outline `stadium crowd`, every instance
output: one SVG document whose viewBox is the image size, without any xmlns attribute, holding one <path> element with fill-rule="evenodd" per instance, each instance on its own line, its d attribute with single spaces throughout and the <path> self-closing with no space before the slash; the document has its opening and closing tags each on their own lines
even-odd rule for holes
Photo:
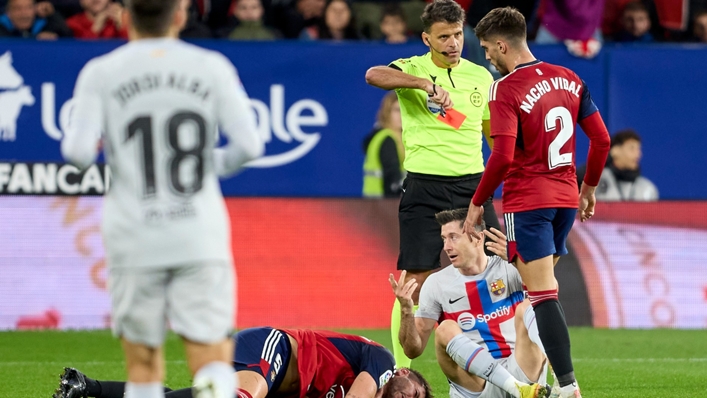
<svg viewBox="0 0 707 398">
<path fill-rule="evenodd" d="M 278 39 L 311 40 L 367 40 L 402 44 L 423 31 L 419 16 L 427 2 L 423 0 L 191 0 L 189 21 L 181 33 L 182 39 L 223 38 L 237 40 L 273 40 Z M 483 15 L 495 7 L 512 6 L 518 8 L 528 20 L 529 37 L 539 43 L 566 42 L 569 50 L 579 56 L 591 57 L 599 50 L 602 42 L 652 42 L 656 41 L 707 42 L 707 0 L 456 0 L 466 10 L 468 27 L 473 28 Z M 0 37 L 17 37 L 41 39 L 72 37 L 82 39 L 127 38 L 121 17 L 123 8 L 119 0 L 0 0 Z"/>
</svg>

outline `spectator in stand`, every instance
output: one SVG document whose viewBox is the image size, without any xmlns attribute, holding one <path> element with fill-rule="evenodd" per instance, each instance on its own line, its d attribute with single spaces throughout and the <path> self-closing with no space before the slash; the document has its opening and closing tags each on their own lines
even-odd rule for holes
<svg viewBox="0 0 707 398">
<path fill-rule="evenodd" d="M 52 40 L 62 37 L 71 37 L 72 33 L 61 16 L 55 12 L 51 3 L 47 2 L 42 2 L 35 4 L 35 0 L 8 0 L 6 8 L 6 13 L 0 16 L 0 37 L 31 38 L 41 40 Z"/>
<path fill-rule="evenodd" d="M 406 173 L 403 168 L 404 154 L 404 149 L 402 141 L 402 123 L 400 107 L 396 91 L 390 91 L 384 96 L 377 114 L 377 120 L 373 130 L 365 137 L 363 146 L 365 157 L 364 163 L 363 196 L 369 198 L 398 198 L 402 192 L 402 183 Z"/>
<path fill-rule="evenodd" d="M 274 40 L 279 37 L 279 33 L 263 24 L 263 19 L 264 9 L 261 0 L 238 0 L 235 6 L 233 14 L 237 20 L 238 26 L 229 34 L 228 38 L 232 40 Z"/>
<path fill-rule="evenodd" d="M 389 3 L 384 8 L 380 23 L 380 29 L 384 37 L 384 42 L 391 44 L 396 44 L 405 43 L 409 41 L 407 22 L 402 8 L 396 3 Z"/>
<path fill-rule="evenodd" d="M 627 129 L 618 132 L 611 138 L 611 147 L 607 163 L 603 171 L 595 193 L 597 201 L 655 201 L 659 199 L 659 193 L 657 187 L 648 179 L 640 174 L 640 160 L 642 156 L 641 147 L 641 137 L 633 130 Z M 578 181 L 582 181 L 586 170 L 586 165 L 577 168 Z"/>
<path fill-rule="evenodd" d="M 84 10 L 81 4 L 81 0 L 49 0 L 59 14 L 62 15 L 65 20 L 75 15 L 82 13 Z"/>
<path fill-rule="evenodd" d="M 629 3 L 637 0 L 606 0 L 604 9 L 604 13 L 601 27 L 603 35 L 607 40 L 611 40 L 621 31 L 623 27 L 621 19 L 624 7 Z"/>
<path fill-rule="evenodd" d="M 232 12 L 234 6 L 235 0 L 191 0 L 192 5 L 191 10 L 194 14 L 196 21 L 205 26 L 211 31 L 211 36 L 218 35 L 218 33 L 228 26 L 229 18 Z"/>
<path fill-rule="evenodd" d="M 357 31 L 354 17 L 350 5 L 347 0 L 328 0 L 324 9 L 324 18 L 320 20 L 319 24 L 315 26 L 309 27 L 303 30 L 300 38 L 306 40 L 333 40 L 337 41 L 348 40 L 359 40 L 360 36 Z"/>
<path fill-rule="evenodd" d="M 291 3 L 275 5 L 272 11 L 273 25 L 282 33 L 285 38 L 292 39 L 296 39 L 301 37 L 302 32 L 305 28 L 316 27 L 322 19 L 324 8 L 326 4 L 326 0 L 292 0 Z"/>
<path fill-rule="evenodd" d="M 592 58 L 600 51 L 603 38 L 599 29 L 602 19 L 605 0 L 542 0 L 540 12 L 540 25 L 536 34 L 535 43 L 542 44 L 559 43 L 564 42 L 569 52 L 574 55 L 585 58 Z"/>
<path fill-rule="evenodd" d="M 180 39 L 205 39 L 214 37 L 214 35 L 207 25 L 201 22 L 201 21 L 198 9 L 196 5 L 192 4 L 188 11 L 187 22 L 179 34 Z"/>
<path fill-rule="evenodd" d="M 707 43 L 707 10 L 703 9 L 696 12 L 693 17 L 693 23 L 692 32 L 694 37 L 694 41 L 705 43 Z"/>
<path fill-rule="evenodd" d="M 650 32 L 651 28 L 651 21 L 649 12 L 645 5 L 637 0 L 629 3 L 624 7 L 621 18 L 622 30 L 615 35 L 614 40 L 618 42 L 653 42 L 654 40 Z"/>
<path fill-rule="evenodd" d="M 75 15 L 67 20 L 67 24 L 72 31 L 75 38 L 84 39 L 128 39 L 127 27 L 123 25 L 122 19 L 123 9 L 120 3 L 109 0 L 81 0 L 81 4 L 85 12 Z"/>
</svg>

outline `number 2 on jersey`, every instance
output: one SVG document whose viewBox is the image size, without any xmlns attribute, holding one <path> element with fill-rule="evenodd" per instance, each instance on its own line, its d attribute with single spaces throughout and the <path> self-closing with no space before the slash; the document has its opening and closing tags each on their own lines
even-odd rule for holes
<svg viewBox="0 0 707 398">
<path fill-rule="evenodd" d="M 554 107 L 546 114 L 545 121 L 545 129 L 548 133 L 553 132 L 556 128 L 556 121 L 560 120 L 560 132 L 550 144 L 548 150 L 548 155 L 549 167 L 551 170 L 561 166 L 571 165 L 573 156 L 572 152 L 560 154 L 560 151 L 566 142 L 570 140 L 574 132 L 574 128 L 572 116 L 569 110 L 564 107 Z"/>
<path fill-rule="evenodd" d="M 178 193 L 187 195 L 198 192 L 202 187 L 204 171 L 204 149 L 206 145 L 206 125 L 202 116 L 193 112 L 180 112 L 169 118 L 167 125 L 168 138 L 167 143 L 172 152 L 168 160 L 169 176 L 169 186 Z M 149 198 L 155 196 L 157 188 L 154 155 L 152 116 L 141 116 L 134 119 L 128 126 L 125 142 L 129 141 L 138 135 L 142 135 L 141 146 L 142 152 L 141 167 L 143 174 L 143 198 Z M 196 143 L 192 148 L 185 150 L 180 144 L 179 128 L 185 123 L 193 123 L 196 127 Z M 180 170 L 183 162 L 188 159 L 195 161 L 193 177 L 189 184 L 184 184 L 180 178 Z"/>
</svg>

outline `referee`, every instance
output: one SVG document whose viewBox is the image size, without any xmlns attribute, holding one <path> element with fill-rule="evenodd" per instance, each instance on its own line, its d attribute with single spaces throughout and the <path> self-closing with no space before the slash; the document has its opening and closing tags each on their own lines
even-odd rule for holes
<svg viewBox="0 0 707 398">
<path fill-rule="evenodd" d="M 400 249 L 397 268 L 406 271 L 406 282 L 414 278 L 418 284 L 412 299 L 417 304 L 419 297 L 419 289 L 430 274 L 440 266 L 440 255 L 443 245 L 435 214 L 440 211 L 467 207 L 480 181 L 484 166 L 482 151 L 482 133 L 491 145 L 488 100 L 488 91 L 494 79 L 485 68 L 461 58 L 465 12 L 454 0 L 437 0 L 427 5 L 421 17 L 424 27 L 421 40 L 430 48 L 425 55 L 396 60 L 387 66 L 374 66 L 366 72 L 366 83 L 383 89 L 396 91 L 401 109 L 405 155 L 404 168 L 409 172 L 402 186 L 403 193 L 399 207 Z M 401 317 L 414 317 L 414 312 L 402 314 L 397 299 L 392 311 L 391 334 L 397 367 L 408 367 L 411 361 L 404 354 L 398 338 Z M 484 217 L 487 227 L 500 228 L 491 197 L 484 204 Z"/>
</svg>

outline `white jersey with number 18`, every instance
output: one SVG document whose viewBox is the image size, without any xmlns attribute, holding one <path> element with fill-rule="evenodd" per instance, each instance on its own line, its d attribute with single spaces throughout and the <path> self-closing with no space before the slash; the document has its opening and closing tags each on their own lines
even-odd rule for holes
<svg viewBox="0 0 707 398">
<path fill-rule="evenodd" d="M 231 260 L 229 220 L 217 177 L 233 174 L 246 162 L 262 154 L 264 145 L 257 133 L 254 113 L 233 65 L 221 54 L 194 46 L 175 39 L 161 38 L 134 41 L 89 62 L 80 73 L 74 93 L 75 107 L 62 146 L 63 157 L 83 168 L 95 161 L 101 136 L 113 179 L 104 203 L 103 235 L 109 267 L 159 267 L 206 260 Z M 226 135 L 229 143 L 222 148 L 215 149 L 218 128 Z"/>
</svg>

